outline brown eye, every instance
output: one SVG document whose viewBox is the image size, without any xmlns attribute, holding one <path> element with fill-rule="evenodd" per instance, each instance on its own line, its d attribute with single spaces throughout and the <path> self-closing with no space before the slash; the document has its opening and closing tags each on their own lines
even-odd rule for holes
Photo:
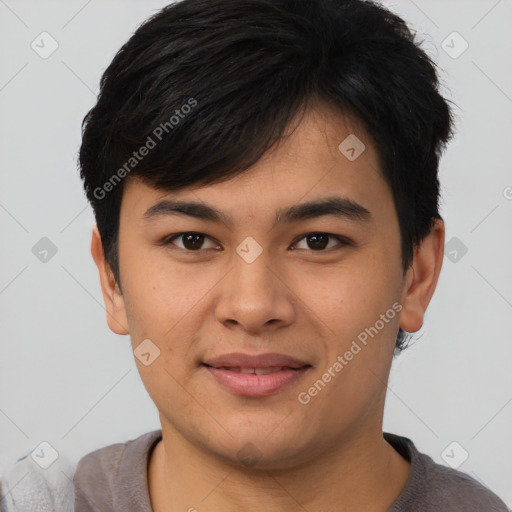
<svg viewBox="0 0 512 512">
<path fill-rule="evenodd" d="M 203 244 L 204 240 L 204 235 L 196 234 L 186 234 L 182 235 L 182 239 L 184 247 L 189 250 L 195 250 L 200 249 Z"/>
<path fill-rule="evenodd" d="M 210 240 L 204 233 L 188 232 L 179 234 L 166 239 L 164 243 L 166 245 L 172 244 L 178 247 L 187 251 L 196 252 L 200 251 L 203 247 L 205 240 Z M 181 246 L 173 241 L 176 240 L 181 240 Z M 213 242 L 211 248 L 215 248 L 217 246 Z"/>
<path fill-rule="evenodd" d="M 326 249 L 324 248 L 328 245 L 329 237 L 330 236 L 323 234 L 313 234 L 307 236 L 306 239 L 309 247 L 314 250 L 321 249 Z"/>
<path fill-rule="evenodd" d="M 345 238 L 327 233 L 309 233 L 301 238 L 299 241 L 304 240 L 306 241 L 306 247 L 302 247 L 301 249 L 306 249 L 314 251 L 322 251 L 327 248 L 332 248 L 332 245 L 328 247 L 329 241 L 333 239 L 338 241 L 338 245 L 348 245 L 349 243 Z"/>
</svg>

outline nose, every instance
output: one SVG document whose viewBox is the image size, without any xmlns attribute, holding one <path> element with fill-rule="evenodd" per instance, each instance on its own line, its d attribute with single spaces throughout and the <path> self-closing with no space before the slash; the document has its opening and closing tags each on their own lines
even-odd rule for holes
<svg viewBox="0 0 512 512">
<path fill-rule="evenodd" d="M 296 310 L 293 291 L 282 267 L 269 259 L 267 254 L 264 250 L 257 258 L 251 261 L 237 255 L 234 259 L 234 267 L 219 284 L 219 295 L 215 309 L 215 314 L 218 321 L 231 328 L 236 326 L 253 334 L 272 331 L 290 324 L 294 321 Z"/>
</svg>

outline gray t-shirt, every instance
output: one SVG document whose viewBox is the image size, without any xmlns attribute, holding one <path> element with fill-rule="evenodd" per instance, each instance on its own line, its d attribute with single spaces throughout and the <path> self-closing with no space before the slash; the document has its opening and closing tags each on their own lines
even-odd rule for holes
<svg viewBox="0 0 512 512">
<path fill-rule="evenodd" d="M 61 455 L 49 468 L 43 469 L 37 465 L 29 454 L 19 459 L 3 481 L 0 504 L 0 512 L 74 512 L 92 512 L 152 512 L 149 497 L 147 479 L 147 466 L 151 451 L 162 438 L 161 430 L 155 430 L 125 443 L 114 444 L 90 453 L 81 459 L 76 468 Z M 411 463 L 411 472 L 402 492 L 388 512 L 507 512 L 507 507 L 497 496 L 464 473 L 438 465 L 428 456 L 418 452 L 413 443 L 407 438 L 385 433 L 384 437 L 397 451 Z"/>
<path fill-rule="evenodd" d="M 152 512 L 147 483 L 147 465 L 151 451 L 161 439 L 161 431 L 157 430 L 143 435 L 133 440 L 104 447 L 85 456 L 79 462 L 73 479 L 75 488 L 75 512 Z M 410 439 L 384 432 L 384 438 L 404 457 L 411 463 L 411 471 L 404 489 L 388 512 L 509 512 L 505 504 L 492 492 L 464 473 L 437 464 L 428 456 L 419 452 Z"/>
</svg>

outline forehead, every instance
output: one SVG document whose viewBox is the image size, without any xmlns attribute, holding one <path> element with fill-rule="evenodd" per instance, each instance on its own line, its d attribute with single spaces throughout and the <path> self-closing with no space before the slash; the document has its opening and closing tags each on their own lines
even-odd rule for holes
<svg viewBox="0 0 512 512">
<path fill-rule="evenodd" d="M 391 199 L 391 193 L 380 168 L 379 158 L 373 143 L 360 124 L 352 118 L 324 105 L 318 105 L 292 121 L 282 139 L 250 168 L 223 182 L 210 185 L 188 187 L 173 191 L 157 189 L 142 183 L 138 178 L 130 178 L 126 184 L 122 202 L 128 212 L 137 212 L 140 218 L 148 209 L 165 199 L 173 200 L 182 199 L 198 201 L 217 205 L 218 209 L 229 212 L 234 216 L 252 219 L 272 214 L 273 221 L 276 213 L 283 205 L 291 205 L 329 196 L 337 195 L 364 206 L 368 211 L 378 208 Z"/>
</svg>

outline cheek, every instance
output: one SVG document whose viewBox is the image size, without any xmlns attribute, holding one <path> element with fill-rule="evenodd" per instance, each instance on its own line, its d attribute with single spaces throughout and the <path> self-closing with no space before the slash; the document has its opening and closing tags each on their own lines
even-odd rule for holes
<svg viewBox="0 0 512 512">
<path fill-rule="evenodd" d="M 383 395 L 394 348 L 398 326 L 399 295 L 396 282 L 400 275 L 391 264 L 387 268 L 381 258 L 377 257 L 372 262 L 369 257 L 361 267 L 339 271 L 317 296 L 318 305 L 323 304 L 323 308 L 317 308 L 318 314 L 324 323 L 330 327 L 325 339 L 326 358 L 324 363 L 307 385 L 303 391 L 307 393 L 309 388 L 318 395 L 310 400 L 308 417 L 313 418 L 328 431 L 337 432 L 342 424 L 348 427 L 353 419 L 362 417 L 375 407 Z"/>
<path fill-rule="evenodd" d="M 208 314 L 208 295 L 217 276 L 198 271 L 198 267 L 172 264 L 168 259 L 160 257 L 151 259 L 133 252 L 124 261 L 125 275 L 129 277 L 123 285 L 126 309 L 133 350 L 144 340 L 149 339 L 159 348 L 159 357 L 148 367 L 137 363 L 142 380 L 150 395 L 155 398 L 164 390 L 162 399 L 173 390 L 178 393 L 179 387 L 172 377 L 183 383 L 187 380 L 190 367 L 195 364 L 193 347 L 198 344 L 198 332 L 200 324 Z"/>
<path fill-rule="evenodd" d="M 198 279 L 197 266 L 195 269 L 174 265 L 162 254 L 153 254 L 153 250 L 146 254 L 133 251 L 123 260 L 123 266 L 121 270 L 128 279 L 122 281 L 131 330 L 144 330 L 144 334 L 149 337 L 153 336 L 163 342 L 165 335 L 169 335 L 180 328 L 179 323 L 207 293 L 209 288 L 207 279 Z"/>
<path fill-rule="evenodd" d="M 330 267 L 320 268 L 315 272 L 307 272 L 306 277 L 296 281 L 298 295 L 305 306 L 305 311 L 310 310 L 325 326 L 331 328 L 325 333 L 329 337 L 335 337 L 342 345 L 358 335 L 358 333 L 371 326 L 400 298 L 401 268 L 397 256 L 377 247 L 368 247 L 339 264 Z"/>
</svg>

